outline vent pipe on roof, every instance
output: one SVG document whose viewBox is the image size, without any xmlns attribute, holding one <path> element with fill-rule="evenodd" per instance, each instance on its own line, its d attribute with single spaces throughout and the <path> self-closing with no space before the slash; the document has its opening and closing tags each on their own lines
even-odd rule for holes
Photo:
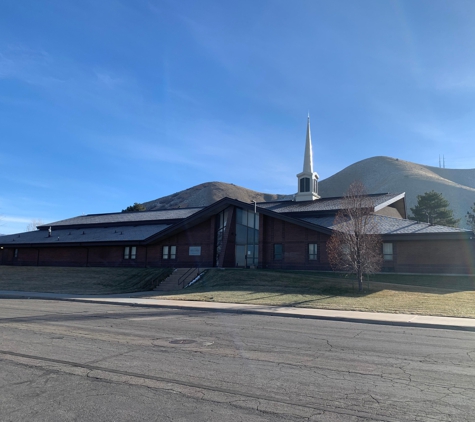
<svg viewBox="0 0 475 422">
<path fill-rule="evenodd" d="M 51 237 L 52 235 L 52 230 L 51 225 L 48 230 L 48 237 Z"/>
</svg>

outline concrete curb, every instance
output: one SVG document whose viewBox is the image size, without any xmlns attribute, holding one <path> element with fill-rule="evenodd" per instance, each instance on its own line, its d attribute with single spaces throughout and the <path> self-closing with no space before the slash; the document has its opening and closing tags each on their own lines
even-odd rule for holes
<svg viewBox="0 0 475 422">
<path fill-rule="evenodd" d="M 146 292 L 105 296 L 89 295 L 74 295 L 30 292 L 12 291 L 0 291 L 0 298 L 20 298 L 67 301 L 74 302 L 153 308 L 155 307 L 171 309 L 183 309 L 195 311 L 203 311 L 227 313 L 287 317 L 323 320 L 393 326 L 471 331 L 475 332 L 475 319 L 464 318 L 428 316 L 405 314 L 373 313 L 369 312 L 347 311 L 305 308 L 298 308 L 226 303 L 167 300 L 139 297 L 150 294 Z"/>
</svg>

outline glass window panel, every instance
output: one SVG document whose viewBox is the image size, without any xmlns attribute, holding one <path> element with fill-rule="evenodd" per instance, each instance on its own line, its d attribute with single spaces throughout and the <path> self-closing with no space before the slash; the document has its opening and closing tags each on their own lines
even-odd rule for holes
<svg viewBox="0 0 475 422">
<path fill-rule="evenodd" d="M 127 245 L 124 249 L 124 259 L 129 259 L 130 249 Z"/>
<path fill-rule="evenodd" d="M 163 259 L 168 259 L 169 257 L 169 247 L 167 246 L 163 246 Z"/>
<path fill-rule="evenodd" d="M 227 212 L 225 211 L 222 212 L 223 217 L 222 226 L 223 228 L 226 227 L 227 223 Z"/>
<path fill-rule="evenodd" d="M 248 245 L 247 248 L 247 255 L 248 259 L 252 258 L 254 255 L 254 246 L 252 245 Z"/>
<path fill-rule="evenodd" d="M 170 246 L 170 259 L 176 259 L 176 246 Z"/>
<path fill-rule="evenodd" d="M 388 261 L 393 260 L 393 244 L 391 243 L 383 243 L 383 256 L 384 260 Z"/>
<path fill-rule="evenodd" d="M 246 250 L 245 246 L 240 245 L 236 245 L 236 266 L 240 267 L 244 267 L 246 264 L 246 258 L 245 260 L 246 254 Z"/>
<path fill-rule="evenodd" d="M 246 226 L 248 225 L 248 212 L 246 210 L 242 210 L 242 221 L 241 219 L 240 223 Z"/>
<path fill-rule="evenodd" d="M 316 260 L 317 258 L 317 244 L 309 244 L 309 259 L 312 260 Z"/>
<path fill-rule="evenodd" d="M 247 242 L 247 229 L 245 226 L 238 224 L 236 226 L 236 244 L 245 245 Z"/>
<path fill-rule="evenodd" d="M 242 216 L 243 210 L 239 208 L 236 208 L 236 223 L 238 224 L 242 224 L 242 218 L 243 218 Z"/>
<path fill-rule="evenodd" d="M 254 238 L 255 230 L 252 228 L 248 227 L 247 230 L 247 234 L 248 238 L 247 243 L 250 244 L 255 244 L 257 240 L 257 238 L 255 242 Z"/>
<path fill-rule="evenodd" d="M 136 259 L 136 248 L 134 245 L 132 248 L 131 246 L 131 251 L 130 258 L 132 259 Z"/>
</svg>

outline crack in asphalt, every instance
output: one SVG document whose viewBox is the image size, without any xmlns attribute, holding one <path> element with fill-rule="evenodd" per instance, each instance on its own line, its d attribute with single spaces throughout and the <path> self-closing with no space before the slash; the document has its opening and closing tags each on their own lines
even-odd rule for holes
<svg viewBox="0 0 475 422">
<path fill-rule="evenodd" d="M 139 379 L 155 381 L 203 390 L 220 393 L 227 395 L 244 397 L 253 400 L 261 400 L 273 403 L 293 406 L 299 408 L 308 409 L 313 411 L 318 410 L 337 414 L 354 416 L 371 420 L 389 422 L 397 422 L 398 419 L 379 414 L 379 415 L 372 414 L 362 411 L 350 410 L 343 408 L 333 408 L 323 405 L 295 403 L 294 401 L 265 395 L 263 394 L 257 395 L 227 388 L 210 386 L 193 382 L 189 382 L 146 374 L 135 373 L 116 369 L 102 367 L 89 364 L 31 355 L 15 352 L 0 350 L 0 355 L 15 357 L 38 361 L 63 365 L 88 370 L 85 377 L 105 382 L 112 382 L 102 377 L 91 375 L 92 372 L 97 371 Z M 181 391 L 175 391 L 180 394 L 185 394 Z M 168 390 L 165 388 L 157 388 L 158 389 Z M 209 398 L 206 400 L 216 401 Z M 62 372 L 59 369 L 55 372 Z M 225 401 L 229 403 L 230 399 Z M 27 363 L 23 365 L 29 366 Z"/>
</svg>

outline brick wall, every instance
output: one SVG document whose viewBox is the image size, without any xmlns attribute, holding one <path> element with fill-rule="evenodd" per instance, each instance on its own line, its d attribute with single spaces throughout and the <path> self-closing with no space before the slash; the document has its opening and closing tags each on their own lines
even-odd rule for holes
<svg viewBox="0 0 475 422">
<path fill-rule="evenodd" d="M 147 247 L 147 265 L 151 266 L 176 267 L 193 267 L 197 266 L 206 267 L 211 267 L 214 263 L 215 239 L 215 218 L 213 217 L 204 222 L 155 244 Z M 163 259 L 163 246 L 176 246 L 176 259 Z M 201 255 L 195 256 L 189 254 L 189 247 L 201 247 Z"/>
<path fill-rule="evenodd" d="M 399 272 L 451 273 L 468 274 L 474 274 L 475 256 L 475 241 L 466 239 L 468 240 L 448 240 L 418 241 L 400 241 L 395 243 L 394 271 Z"/>
<path fill-rule="evenodd" d="M 261 216 L 260 229 L 260 248 L 262 268 L 302 269 L 330 270 L 325 244 L 329 236 L 297 225 L 267 216 Z M 282 244 L 283 254 L 282 260 L 274 260 L 274 244 Z M 308 252 L 309 249 L 308 244 L 317 244 L 317 260 L 310 260 Z"/>
</svg>

